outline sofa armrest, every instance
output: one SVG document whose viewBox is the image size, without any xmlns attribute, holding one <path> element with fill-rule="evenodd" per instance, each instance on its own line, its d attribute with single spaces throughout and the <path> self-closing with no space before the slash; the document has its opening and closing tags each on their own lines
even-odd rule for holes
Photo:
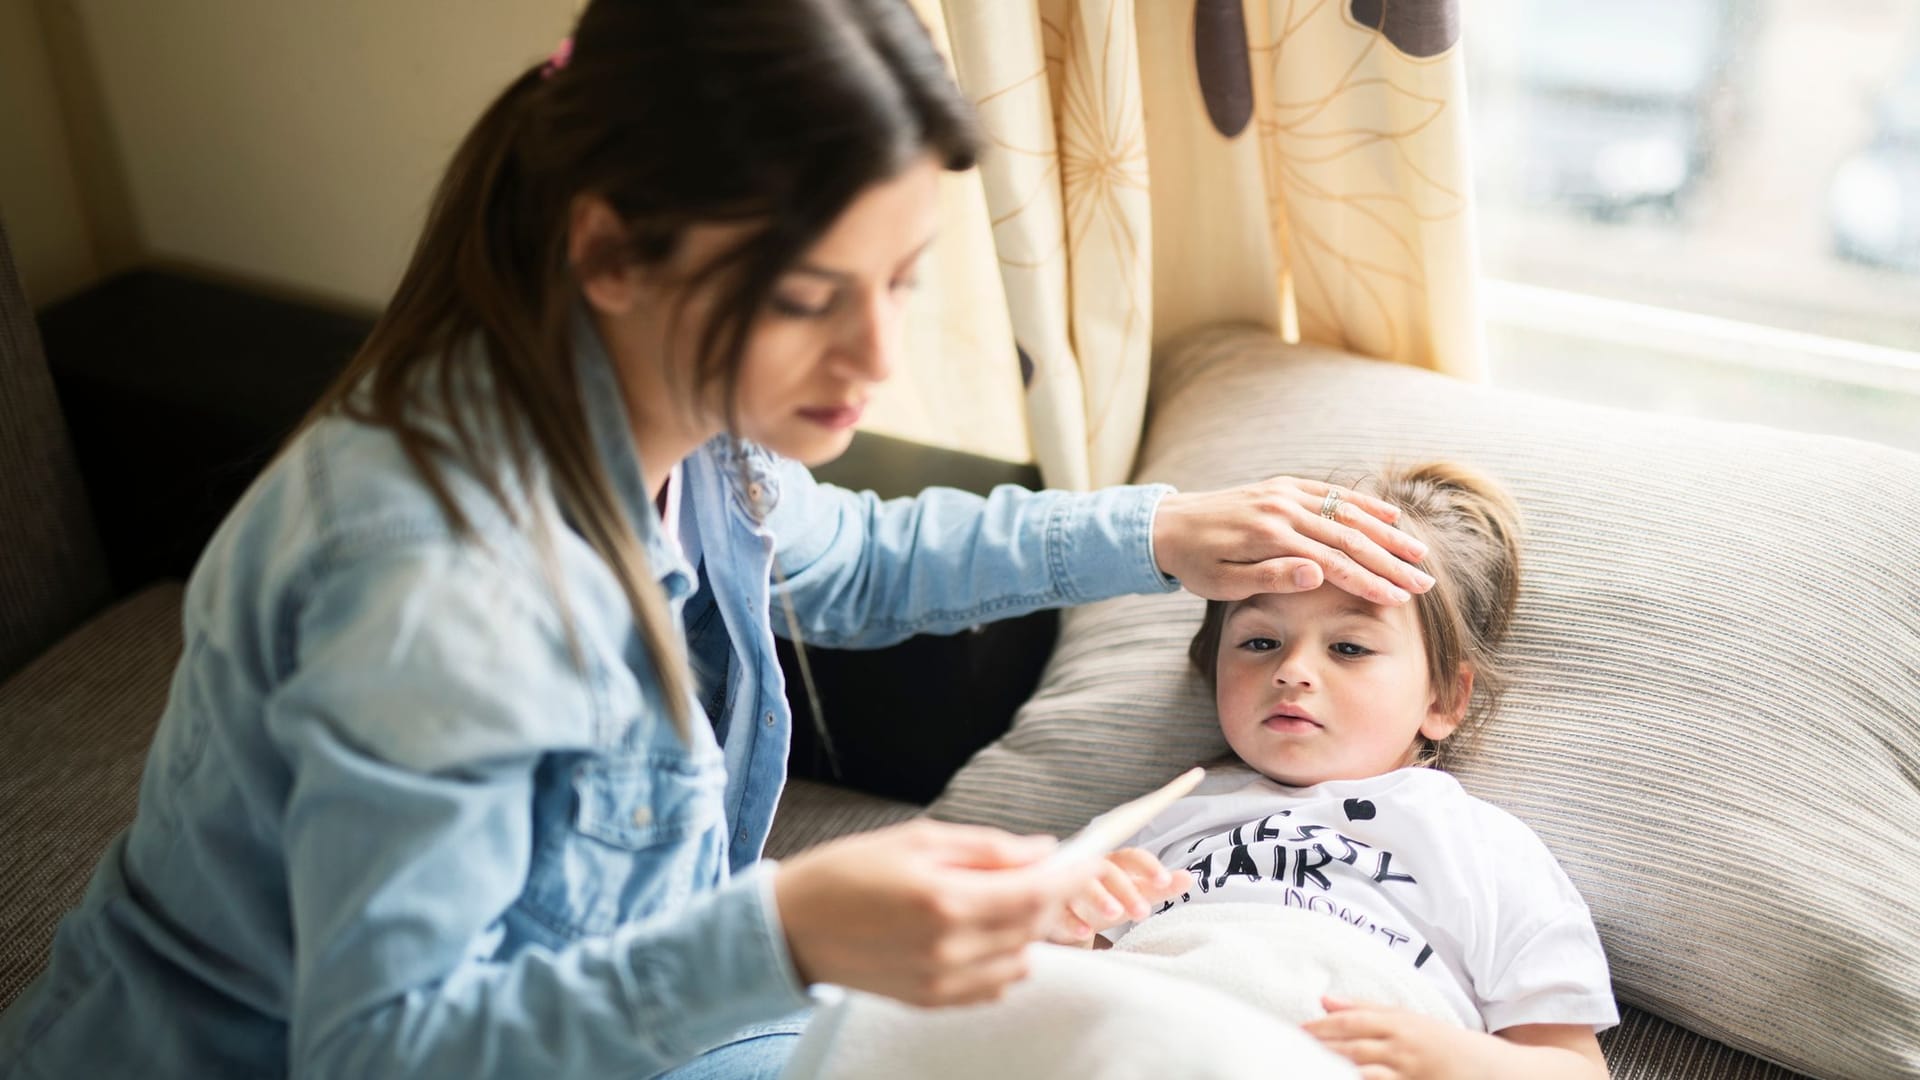
<svg viewBox="0 0 1920 1080">
<path fill-rule="evenodd" d="M 124 595 L 157 578 L 185 578 L 216 526 L 372 329 L 372 317 L 315 307 L 181 272 L 144 268 L 121 274 L 41 312 L 39 320 L 48 362 L 72 437 L 116 592 Z"/>
</svg>

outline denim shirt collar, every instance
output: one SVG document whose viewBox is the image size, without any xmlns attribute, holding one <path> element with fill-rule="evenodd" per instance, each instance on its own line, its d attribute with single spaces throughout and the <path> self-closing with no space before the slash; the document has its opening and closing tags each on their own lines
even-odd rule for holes
<svg viewBox="0 0 1920 1080">
<path fill-rule="evenodd" d="M 697 587 L 694 570 L 678 547 L 665 536 L 664 525 L 645 484 L 618 376 L 599 333 L 584 305 L 575 305 L 571 328 L 578 384 L 590 436 L 620 503 L 632 523 L 650 565 L 670 600 L 681 601 Z M 675 491 L 670 497 L 683 498 L 685 493 Z"/>
</svg>

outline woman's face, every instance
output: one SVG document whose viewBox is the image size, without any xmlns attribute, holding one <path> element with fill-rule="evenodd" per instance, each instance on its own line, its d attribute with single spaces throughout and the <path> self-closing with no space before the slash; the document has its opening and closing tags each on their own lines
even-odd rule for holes
<svg viewBox="0 0 1920 1080">
<path fill-rule="evenodd" d="M 933 236 L 939 213 L 939 166 L 927 155 L 894 177 L 866 188 L 773 286 L 767 305 L 752 321 L 739 374 L 736 399 L 738 434 L 781 455 L 813 466 L 843 453 L 875 386 L 891 375 L 900 345 L 903 320 L 919 258 Z M 697 401 L 687 400 L 694 361 L 714 296 L 711 286 L 675 287 L 746 234 L 751 226 L 715 224 L 689 226 L 663 272 L 640 290 L 640 303 L 613 327 L 623 368 L 640 374 L 654 390 L 630 395 L 630 406 L 655 414 L 640 418 L 640 427 L 658 423 L 687 424 L 686 436 L 700 442 L 727 427 L 725 390 L 716 380 Z M 651 393 L 673 399 L 679 407 L 671 412 L 649 408 Z"/>
<path fill-rule="evenodd" d="M 811 465 L 834 459 L 845 450 L 874 387 L 892 374 L 901 344 L 903 321 L 921 254 L 932 238 L 938 219 L 938 166 L 927 157 L 898 176 L 867 189 L 775 285 L 768 306 L 754 323 L 741 374 L 737 401 L 741 435 L 777 453 Z"/>
</svg>

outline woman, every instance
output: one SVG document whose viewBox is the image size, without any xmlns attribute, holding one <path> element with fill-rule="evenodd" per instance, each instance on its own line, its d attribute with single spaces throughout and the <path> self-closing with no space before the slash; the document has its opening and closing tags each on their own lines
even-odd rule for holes
<svg viewBox="0 0 1920 1080">
<path fill-rule="evenodd" d="M 185 649 L 145 773 L 137 819 L 104 855 L 83 904 L 61 925 L 48 971 L 0 1020 L 0 1072 L 18 1076 L 407 1075 L 757 1076 L 777 1073 L 814 982 L 840 983 L 931 1005 L 991 999 L 1024 973 L 1022 955 L 1071 883 L 1034 863 L 1050 842 L 924 822 L 825 845 L 777 866 L 757 860 L 783 779 L 789 725 L 770 629 L 778 605 L 807 640 L 872 645 L 1046 606 L 1178 585 L 1218 597 L 1332 581 L 1383 600 L 1425 585 L 1383 505 L 1349 499 L 1346 525 L 1316 516 L 1325 487 L 1279 480 L 1246 491 L 1186 496 L 1159 487 L 971 496 L 943 490 L 894 505 L 814 484 L 803 467 L 841 453 L 869 389 L 887 376 L 914 261 L 933 233 L 938 170 L 970 167 L 976 144 L 967 109 L 909 9 L 897 0 L 735 3 L 597 0 L 565 49 L 506 88 L 457 150 L 398 292 L 355 363 L 217 533 L 187 589 Z"/>
</svg>

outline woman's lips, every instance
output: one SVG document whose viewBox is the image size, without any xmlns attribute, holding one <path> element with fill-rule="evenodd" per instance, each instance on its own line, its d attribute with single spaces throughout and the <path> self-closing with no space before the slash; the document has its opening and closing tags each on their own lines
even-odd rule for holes
<svg viewBox="0 0 1920 1080">
<path fill-rule="evenodd" d="M 827 428 L 836 430 L 850 427 L 858 421 L 863 411 L 863 405 L 851 405 L 825 408 L 806 408 L 799 410 L 801 415 L 811 421 Z"/>
</svg>

